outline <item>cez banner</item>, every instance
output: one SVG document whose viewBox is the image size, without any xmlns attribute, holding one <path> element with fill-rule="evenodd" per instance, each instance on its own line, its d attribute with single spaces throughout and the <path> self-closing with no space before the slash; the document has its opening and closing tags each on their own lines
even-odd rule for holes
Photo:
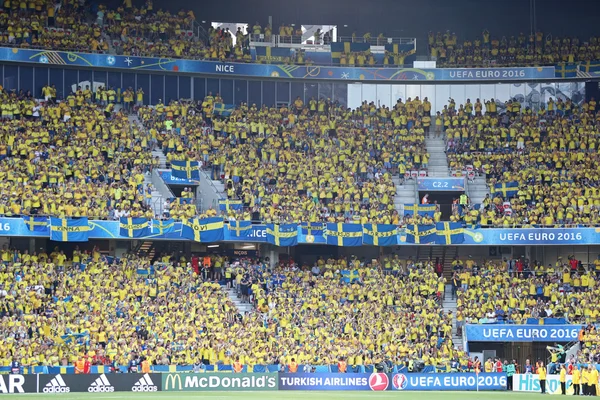
<svg viewBox="0 0 600 400">
<path fill-rule="evenodd" d="M 376 391 L 387 390 L 389 385 L 389 375 L 384 373 L 300 373 L 291 374 L 281 373 L 279 376 L 279 390 L 304 390 L 327 391 L 367 390 Z"/>
<path fill-rule="evenodd" d="M 534 392 L 541 393 L 538 374 L 515 374 L 513 377 L 513 390 L 521 392 Z M 546 384 L 546 392 L 550 394 L 561 394 L 561 391 L 559 375 L 547 375 Z M 566 375 L 566 390 L 567 395 L 573 395 L 572 382 L 572 375 Z"/>
<path fill-rule="evenodd" d="M 467 342 L 567 342 L 577 340 L 578 337 L 579 327 L 575 325 L 507 325 L 503 324 L 497 325 L 483 325 L 467 324 L 465 329 Z"/>
<path fill-rule="evenodd" d="M 391 375 L 391 389 L 409 391 L 413 390 L 418 391 L 474 391 L 478 390 L 483 391 L 493 391 L 506 390 L 507 379 L 505 373 L 479 373 L 481 374 L 467 373 L 435 374 L 409 373 L 405 374 L 401 373 Z"/>
</svg>

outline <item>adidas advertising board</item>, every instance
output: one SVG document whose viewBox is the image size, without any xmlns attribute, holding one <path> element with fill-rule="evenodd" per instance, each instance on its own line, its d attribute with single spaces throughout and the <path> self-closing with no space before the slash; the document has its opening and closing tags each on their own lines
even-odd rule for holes
<svg viewBox="0 0 600 400">
<path fill-rule="evenodd" d="M 65 382 L 62 376 L 58 374 L 49 382 L 42 388 L 42 393 L 70 393 L 70 388 Z"/>
<path fill-rule="evenodd" d="M 39 392 L 42 393 L 102 393 L 125 392 L 156 392 L 162 390 L 162 374 L 151 374 L 131 373 L 123 374 L 108 373 L 104 374 L 61 374 L 57 375 L 47 374 L 39 374 Z M 36 392 L 36 375 L 27 375 L 25 376 L 33 382 L 33 392 Z"/>
<path fill-rule="evenodd" d="M 105 374 L 102 374 L 91 383 L 87 390 L 89 392 L 114 392 L 115 390 L 114 385 L 113 387 Z"/>
<path fill-rule="evenodd" d="M 135 392 L 154 392 L 158 390 L 158 388 L 154 383 L 152 379 L 149 374 L 146 373 L 135 383 L 131 390 Z"/>
</svg>

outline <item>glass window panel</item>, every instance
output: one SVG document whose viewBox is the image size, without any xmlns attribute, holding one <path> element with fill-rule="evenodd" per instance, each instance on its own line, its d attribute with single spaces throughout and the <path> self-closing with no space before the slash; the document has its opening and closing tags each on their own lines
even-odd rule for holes
<svg viewBox="0 0 600 400">
<path fill-rule="evenodd" d="M 421 98 L 421 85 L 406 85 L 406 100 L 410 99 L 413 100 L 418 96 L 420 100 Z"/>
<path fill-rule="evenodd" d="M 453 98 L 456 104 L 457 110 L 460 104 L 464 104 L 466 102 L 465 91 L 465 85 L 461 84 L 457 84 L 459 85 L 450 85 L 450 97 Z"/>
<path fill-rule="evenodd" d="M 526 85 L 522 83 L 518 83 L 514 84 L 510 84 L 510 90 L 511 98 L 516 98 L 522 105 L 525 101 L 525 87 Z"/>
<path fill-rule="evenodd" d="M 235 104 L 239 105 L 242 103 L 247 103 L 248 101 L 248 81 L 244 80 L 235 80 L 234 83 L 234 98 Z"/>
<path fill-rule="evenodd" d="M 195 77 L 194 80 L 194 91 L 193 95 L 195 100 L 203 100 L 206 94 L 206 80 L 205 78 L 201 78 Z"/>
<path fill-rule="evenodd" d="M 136 91 L 138 90 L 137 89 L 141 88 L 143 92 L 143 100 L 144 104 L 148 104 L 149 100 L 150 92 L 150 75 L 148 74 L 137 74 L 136 79 L 137 83 L 136 87 Z M 135 99 L 136 103 L 138 101 L 137 97 L 137 93 Z"/>
<path fill-rule="evenodd" d="M 291 100 L 293 101 L 298 97 L 302 98 L 301 99 L 306 105 L 307 101 L 304 97 L 304 83 L 292 82 L 291 85 Z"/>
<path fill-rule="evenodd" d="M 225 104 L 232 104 L 233 102 L 233 80 L 231 79 L 221 79 L 220 94 Z"/>
<path fill-rule="evenodd" d="M 275 105 L 275 82 L 271 81 L 264 81 L 263 84 L 263 104 L 269 106 L 267 107 L 271 107 Z"/>
<path fill-rule="evenodd" d="M 466 99 L 470 99 L 471 103 L 475 103 L 478 98 L 483 102 L 481 98 L 481 88 L 479 84 L 474 84 L 476 85 L 465 85 L 465 93 Z"/>
<path fill-rule="evenodd" d="M 31 94 L 35 97 L 41 97 L 41 89 L 48 84 L 48 72 L 49 72 L 47 67 L 35 67 L 34 72 L 35 82 L 35 86 Z M 58 92 L 57 95 L 58 98 Z"/>
<path fill-rule="evenodd" d="M 80 70 L 79 75 L 77 79 L 77 86 L 81 86 L 84 91 L 87 85 L 91 90 L 95 90 L 95 87 L 92 86 L 92 70 Z M 65 69 L 65 96 L 68 95 L 71 89 L 70 87 L 67 87 L 67 81 L 66 76 L 70 71 Z"/>
<path fill-rule="evenodd" d="M 377 85 L 373 84 L 362 84 L 362 102 L 367 101 L 367 103 L 374 102 L 378 101 L 377 100 Z"/>
<path fill-rule="evenodd" d="M 72 91 L 76 90 L 79 83 L 79 78 L 78 73 L 83 71 L 74 70 L 70 69 L 64 69 L 64 97 L 68 96 Z M 87 71 L 89 74 L 91 80 L 91 71 Z M 87 82 L 90 83 L 89 79 Z"/>
<path fill-rule="evenodd" d="M 304 85 L 305 101 L 306 105 L 312 99 L 318 100 L 318 84 L 316 83 L 305 83 Z"/>
<path fill-rule="evenodd" d="M 523 104 L 524 106 L 538 112 L 540 103 L 539 89 L 540 83 L 533 83 L 531 84 L 524 84 L 525 94 L 525 100 Z"/>
<path fill-rule="evenodd" d="M 179 76 L 178 78 L 179 96 L 177 96 L 181 99 L 190 99 L 191 97 L 191 77 L 187 76 Z"/>
<path fill-rule="evenodd" d="M 206 91 L 207 95 L 210 94 L 214 97 L 220 92 L 219 85 L 220 84 L 219 79 L 213 79 L 207 78 L 207 80 L 206 87 L 207 87 Z"/>
<path fill-rule="evenodd" d="M 18 86 L 18 67 L 13 65 L 4 65 L 4 80 L 3 87 L 8 91 L 13 90 L 17 90 Z"/>
<path fill-rule="evenodd" d="M 289 104 L 290 102 L 290 82 L 277 82 L 276 85 L 277 92 L 276 94 L 278 103 L 282 103 Z"/>
<path fill-rule="evenodd" d="M 123 84 L 122 86 L 123 90 L 127 90 L 129 88 L 135 90 L 135 75 L 134 73 L 130 73 L 124 72 L 122 75 Z"/>
<path fill-rule="evenodd" d="M 63 69 L 54 68 L 50 68 L 50 79 L 49 83 L 55 86 L 57 90 L 57 98 L 62 99 L 65 97 L 64 92 Z M 40 95 L 40 93 L 36 93 L 36 95 Z"/>
<path fill-rule="evenodd" d="M 391 95 L 392 91 L 391 86 L 393 85 L 387 84 L 378 84 L 377 87 L 377 103 L 375 103 L 379 106 L 385 106 L 390 107 L 393 105 Z"/>
<path fill-rule="evenodd" d="M 491 84 L 484 84 L 480 85 L 480 97 L 482 102 L 491 100 L 492 98 L 496 99 L 495 90 L 495 85 Z"/>
<path fill-rule="evenodd" d="M 107 81 L 108 88 L 112 88 L 116 91 L 120 88 L 122 87 L 121 82 L 121 73 L 119 72 L 108 72 L 108 83 Z"/>
<path fill-rule="evenodd" d="M 496 87 L 496 102 L 498 105 L 498 112 L 502 112 L 506 110 L 505 104 L 510 98 L 510 85 L 508 84 L 497 84 Z"/>
<path fill-rule="evenodd" d="M 435 86 L 436 94 L 436 98 L 435 109 L 439 111 L 443 110 L 444 106 L 448 105 L 448 103 L 450 96 L 450 89 L 449 85 L 437 85 Z"/>
<path fill-rule="evenodd" d="M 154 105 L 159 103 L 159 101 L 165 101 L 164 94 L 164 75 L 156 75 L 152 74 L 154 75 L 150 75 L 150 89 L 151 87 L 150 96 L 150 104 Z"/>
<path fill-rule="evenodd" d="M 421 85 L 421 92 L 422 100 L 429 99 L 427 100 L 431 103 L 432 109 L 432 114 L 436 112 L 434 111 L 438 111 L 435 107 L 435 86 L 433 85 Z"/>
<path fill-rule="evenodd" d="M 101 86 L 106 87 L 107 83 L 107 75 L 106 71 L 91 71 L 93 72 L 93 76 L 94 88 Z"/>
<path fill-rule="evenodd" d="M 21 66 L 19 74 L 19 91 L 23 91 L 25 93 L 28 91 L 33 92 L 33 67 L 29 67 Z"/>
<path fill-rule="evenodd" d="M 249 105 L 255 105 L 260 108 L 262 104 L 262 81 L 248 81 L 248 89 Z"/>
<path fill-rule="evenodd" d="M 333 88 L 333 84 L 331 83 L 319 83 L 318 86 L 318 92 L 319 100 L 325 100 L 330 99 L 332 98 Z"/>
<path fill-rule="evenodd" d="M 348 84 L 344 83 L 335 83 L 334 86 L 334 96 L 333 100 L 344 107 L 347 107 L 348 101 Z"/>
<path fill-rule="evenodd" d="M 391 101 L 393 106 L 401 99 L 403 102 L 406 101 L 407 96 L 406 85 L 404 84 L 392 84 L 391 87 L 392 93 L 392 97 Z"/>
<path fill-rule="evenodd" d="M 173 100 L 178 100 L 179 96 L 178 95 L 178 80 L 176 75 L 165 75 L 165 99 L 162 99 L 167 103 Z"/>
<path fill-rule="evenodd" d="M 362 100 L 362 84 L 358 83 L 353 83 L 348 85 L 348 108 L 355 109 L 360 107 Z"/>
</svg>

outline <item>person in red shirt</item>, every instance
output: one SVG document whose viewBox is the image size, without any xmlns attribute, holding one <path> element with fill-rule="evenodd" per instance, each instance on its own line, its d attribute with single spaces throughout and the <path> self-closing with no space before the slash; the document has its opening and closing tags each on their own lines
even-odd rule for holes
<svg viewBox="0 0 600 400">
<path fill-rule="evenodd" d="M 496 363 L 495 364 L 496 368 L 496 372 L 503 372 L 503 365 L 500 359 L 497 359 Z"/>
<path fill-rule="evenodd" d="M 86 354 L 84 357 L 84 364 L 83 373 L 86 374 L 90 374 L 91 370 L 91 363 L 89 358 Z"/>
<path fill-rule="evenodd" d="M 200 272 L 199 263 L 199 258 L 197 255 L 193 255 L 191 259 L 191 264 L 194 271 L 197 276 Z"/>
<path fill-rule="evenodd" d="M 579 266 L 579 261 L 573 256 L 572 255 L 569 259 L 569 263 L 570 265 L 571 271 L 577 271 Z"/>
<path fill-rule="evenodd" d="M 338 363 L 338 372 L 341 373 L 346 373 L 347 371 L 347 365 L 346 361 L 342 358 L 341 357 Z"/>
</svg>

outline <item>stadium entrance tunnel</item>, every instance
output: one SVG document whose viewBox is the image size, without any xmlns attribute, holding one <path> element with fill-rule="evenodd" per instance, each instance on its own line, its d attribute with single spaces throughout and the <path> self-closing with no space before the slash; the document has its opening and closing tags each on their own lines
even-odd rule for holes
<svg viewBox="0 0 600 400">
<path fill-rule="evenodd" d="M 452 214 L 452 204 L 454 200 L 458 201 L 460 195 L 465 192 L 454 191 L 450 192 L 442 191 L 437 192 L 419 191 L 419 198 L 420 204 L 424 196 L 428 194 L 428 200 L 429 204 L 433 204 L 437 202 L 440 206 L 440 211 L 442 212 L 441 221 L 449 221 Z"/>
</svg>

